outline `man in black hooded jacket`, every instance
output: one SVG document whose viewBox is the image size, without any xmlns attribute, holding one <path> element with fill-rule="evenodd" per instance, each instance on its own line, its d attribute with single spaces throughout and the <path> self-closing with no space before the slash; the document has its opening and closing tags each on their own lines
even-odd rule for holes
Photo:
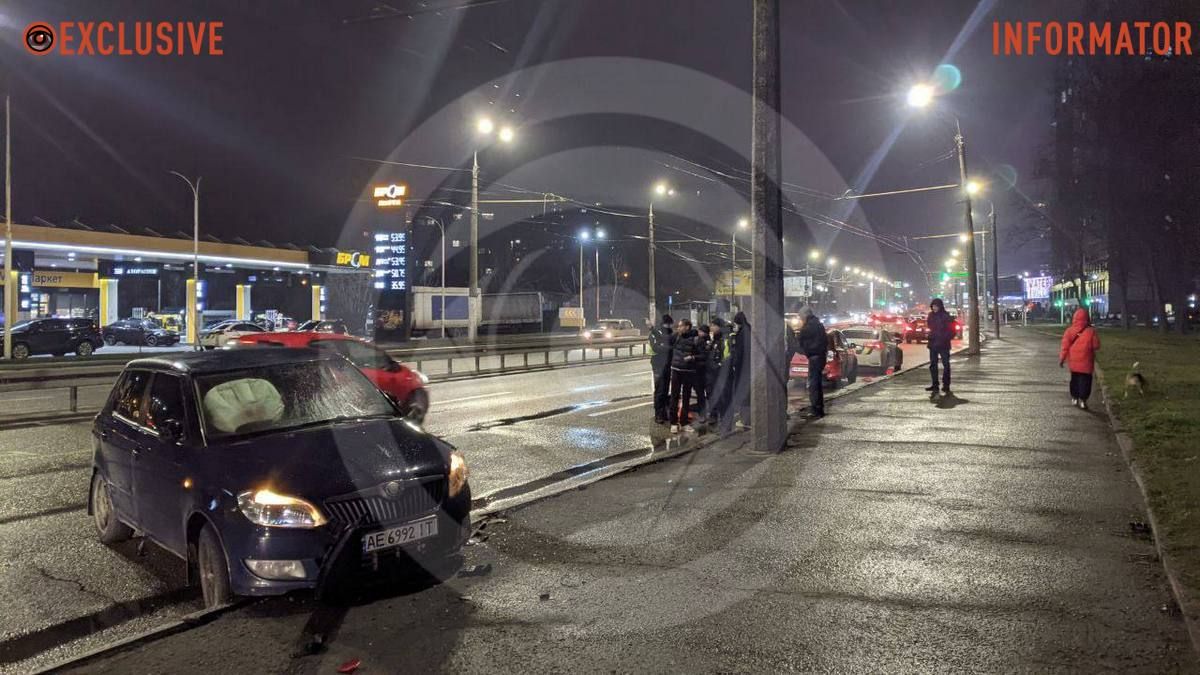
<svg viewBox="0 0 1200 675">
<path fill-rule="evenodd" d="M 799 348 L 806 355 L 808 371 L 807 383 L 810 404 L 809 415 L 815 418 L 820 418 L 825 416 L 823 392 L 824 370 L 826 363 L 828 347 L 828 338 L 826 329 L 809 307 L 804 309 L 805 320 L 799 336 Z"/>
<path fill-rule="evenodd" d="M 674 337 L 674 319 L 668 314 L 664 314 L 660 326 L 652 327 L 649 333 L 649 344 L 650 358 L 653 377 L 653 403 L 656 423 L 666 423 L 668 419 L 668 408 L 671 373 L 670 369 L 672 356 L 672 349 Z"/>
<path fill-rule="evenodd" d="M 690 400 L 697 369 L 697 363 L 701 355 L 701 347 L 697 332 L 689 319 L 681 319 L 673 342 L 671 363 L 670 414 L 671 432 L 678 432 L 682 425 L 688 424 L 690 413 Z"/>
</svg>

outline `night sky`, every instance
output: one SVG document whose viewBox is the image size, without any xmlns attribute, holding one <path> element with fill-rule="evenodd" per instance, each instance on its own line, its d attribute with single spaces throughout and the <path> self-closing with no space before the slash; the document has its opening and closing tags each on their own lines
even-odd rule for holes
<svg viewBox="0 0 1200 675">
<path fill-rule="evenodd" d="M 431 7 L 463 4 L 462 0 L 369 2 L 365 1 L 5 0 L 0 3 L 2 77 L 14 106 L 14 219 L 146 227 L 165 232 L 190 228 L 190 192 L 169 170 L 203 176 L 201 228 L 219 237 L 330 245 L 352 236 L 368 185 L 378 179 L 407 181 L 421 197 L 465 203 L 466 174 L 382 165 L 355 158 L 387 159 L 446 167 L 469 168 L 473 115 L 485 110 L 517 125 L 520 137 L 513 148 L 483 147 L 484 181 L 490 197 L 517 197 L 508 186 L 557 193 L 620 212 L 646 208 L 651 183 L 666 178 L 686 197 L 658 207 L 665 221 L 699 236 L 724 237 L 745 207 L 737 189 L 750 141 L 751 25 L 750 0 L 502 0 L 467 10 L 427 11 Z M 938 104 L 961 117 L 974 173 L 988 180 L 1004 227 L 1024 193 L 1038 194 L 1034 173 L 1038 148 L 1049 142 L 1053 60 L 991 55 L 990 23 L 995 19 L 1073 18 L 1040 2 L 785 0 L 783 10 L 783 114 L 811 146 L 785 148 L 785 180 L 807 193 L 840 193 L 847 185 L 868 192 L 956 182 L 949 118 L 906 111 L 903 92 L 945 61 L 960 68 L 963 83 Z M 20 43 L 28 22 L 70 20 L 219 20 L 224 22 L 224 56 L 74 57 L 31 55 Z M 847 215 L 844 203 L 818 199 L 807 207 L 893 236 L 961 232 L 961 210 L 950 191 L 862 201 L 863 211 Z M 789 233 L 804 248 L 813 240 L 845 260 L 859 260 L 895 277 L 916 279 L 915 266 L 872 241 L 807 220 L 810 231 Z M 1046 251 L 1038 245 L 1016 247 L 1001 234 L 1002 274 L 1044 262 Z M 708 82 L 697 91 L 667 94 L 650 113 L 636 104 L 672 87 L 680 68 Z M 493 229 L 530 214 L 530 207 L 498 207 Z M 644 220 L 606 218 L 615 235 L 640 233 Z M 952 244 L 943 240 L 918 245 L 935 267 Z M 521 70 L 586 57 L 536 74 Z M 709 169 L 733 176 L 722 184 Z"/>
</svg>

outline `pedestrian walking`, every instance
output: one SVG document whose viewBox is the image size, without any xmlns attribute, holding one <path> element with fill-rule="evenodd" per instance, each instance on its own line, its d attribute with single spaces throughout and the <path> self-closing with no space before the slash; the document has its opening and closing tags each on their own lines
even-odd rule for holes
<svg viewBox="0 0 1200 675">
<path fill-rule="evenodd" d="M 725 322 L 718 317 L 713 319 L 710 324 L 710 339 L 708 351 L 705 384 L 708 406 L 705 412 L 707 425 L 716 426 L 724 413 L 729 397 L 727 392 L 729 380 L 728 340 L 725 335 Z"/>
<path fill-rule="evenodd" d="M 690 401 L 695 380 L 696 364 L 698 352 L 698 332 L 694 329 L 690 320 L 682 318 L 678 325 L 672 347 L 670 398 L 669 397 L 671 433 L 679 432 L 682 426 L 688 425 L 690 414 Z"/>
<path fill-rule="evenodd" d="M 1073 315 L 1072 324 L 1066 330 L 1062 338 L 1060 353 L 1060 367 L 1068 366 L 1070 373 L 1070 382 L 1069 387 L 1072 404 L 1084 410 L 1088 410 L 1087 401 L 1091 394 L 1095 358 L 1095 354 L 1100 348 L 1100 341 L 1086 309 L 1078 308 Z"/>
<path fill-rule="evenodd" d="M 823 392 L 823 383 L 828 347 L 828 337 L 825 327 L 811 309 L 806 307 L 803 311 L 804 321 L 798 340 L 798 348 L 807 358 L 807 384 L 809 399 L 809 417 L 819 419 L 825 416 Z"/>
<path fill-rule="evenodd" d="M 931 310 L 927 318 L 928 336 L 928 346 L 930 357 L 931 386 L 926 388 L 927 392 L 938 392 L 938 361 L 941 360 L 942 368 L 941 388 L 943 394 L 950 394 L 951 373 L 950 358 L 951 344 L 955 334 L 954 320 L 945 309 L 942 298 L 935 298 L 930 302 Z"/>
<path fill-rule="evenodd" d="M 653 377 L 653 404 L 656 423 L 666 424 L 669 416 L 668 406 L 669 400 L 670 370 L 672 355 L 672 345 L 674 338 L 674 319 L 668 314 L 663 314 L 660 325 L 652 327 L 649 332 L 649 349 L 651 356 L 651 366 Z"/>
<path fill-rule="evenodd" d="M 735 316 L 733 322 L 733 331 L 729 337 L 731 341 L 729 350 L 730 370 L 730 397 L 726 410 L 726 417 L 720 421 L 723 434 L 732 431 L 735 417 L 740 417 L 742 425 L 747 426 L 750 419 L 750 351 L 752 347 L 751 327 L 744 313 L 739 311 Z"/>
</svg>

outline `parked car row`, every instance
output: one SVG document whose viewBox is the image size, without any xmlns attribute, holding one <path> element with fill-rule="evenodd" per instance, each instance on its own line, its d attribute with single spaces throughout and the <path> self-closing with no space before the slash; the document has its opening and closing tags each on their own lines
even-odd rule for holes
<svg viewBox="0 0 1200 675">
<path fill-rule="evenodd" d="M 97 349 L 104 345 L 104 340 L 94 320 L 79 318 L 38 318 L 18 322 L 10 328 L 0 328 L 0 339 L 4 336 L 6 330 L 12 330 L 12 358 L 20 360 L 35 355 L 45 355 L 62 356 L 72 353 L 82 356 L 89 356 Z"/>
</svg>

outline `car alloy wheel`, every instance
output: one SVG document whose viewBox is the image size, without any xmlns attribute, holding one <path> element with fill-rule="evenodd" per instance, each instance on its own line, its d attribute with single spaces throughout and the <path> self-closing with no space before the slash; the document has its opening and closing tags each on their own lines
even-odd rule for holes
<svg viewBox="0 0 1200 675">
<path fill-rule="evenodd" d="M 75 351 L 77 355 L 84 357 L 90 356 L 94 351 L 94 346 L 89 342 L 85 341 L 78 344 Z"/>
<path fill-rule="evenodd" d="M 157 346 L 158 342 L 158 338 L 154 335 L 147 335 L 145 341 L 147 346 Z"/>
<path fill-rule="evenodd" d="M 114 335 L 109 335 L 104 337 L 104 341 L 106 345 L 111 346 L 116 346 L 117 340 Z"/>
<path fill-rule="evenodd" d="M 110 544 L 129 539 L 133 535 L 133 530 L 119 520 L 113 507 L 108 484 L 98 472 L 93 477 L 91 486 L 92 492 L 91 502 L 93 519 L 98 531 L 100 542 Z"/>
<path fill-rule="evenodd" d="M 205 525 L 201 531 L 197 541 L 196 558 L 197 570 L 206 609 L 228 604 L 232 599 L 228 568 L 223 548 L 211 525 Z"/>
<path fill-rule="evenodd" d="M 23 344 L 17 344 L 12 347 L 12 355 L 13 359 L 27 359 L 30 355 L 30 351 L 27 345 Z"/>
</svg>

